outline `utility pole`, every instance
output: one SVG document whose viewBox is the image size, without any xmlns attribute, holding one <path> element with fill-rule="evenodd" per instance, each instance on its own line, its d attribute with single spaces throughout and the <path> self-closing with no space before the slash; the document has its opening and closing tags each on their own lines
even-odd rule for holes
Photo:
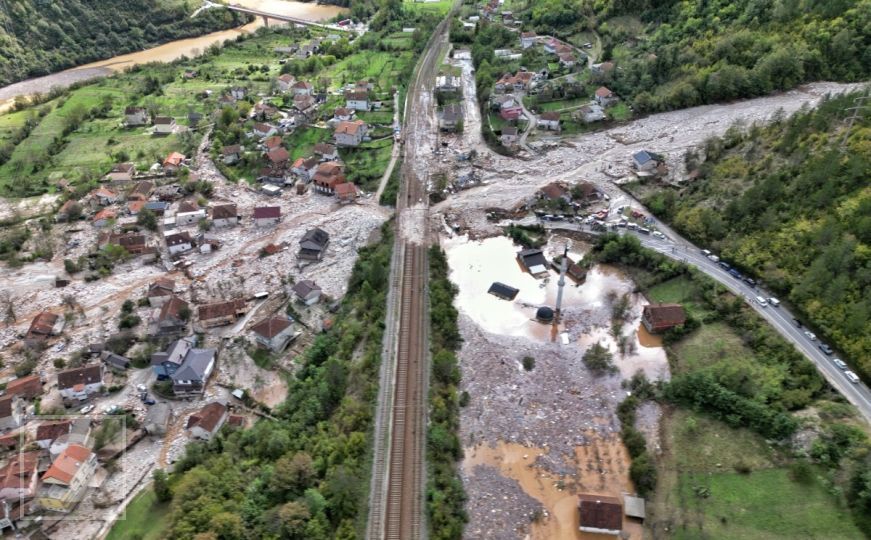
<svg viewBox="0 0 871 540">
<path fill-rule="evenodd" d="M 867 107 L 865 101 L 871 98 L 866 90 L 865 94 L 854 99 L 854 106 L 845 109 L 845 111 L 852 111 L 852 113 L 849 117 L 845 119 L 847 126 L 845 130 L 844 136 L 841 142 L 840 149 L 842 153 L 846 150 L 846 145 L 854 123 L 859 116 L 861 111 Z"/>
</svg>

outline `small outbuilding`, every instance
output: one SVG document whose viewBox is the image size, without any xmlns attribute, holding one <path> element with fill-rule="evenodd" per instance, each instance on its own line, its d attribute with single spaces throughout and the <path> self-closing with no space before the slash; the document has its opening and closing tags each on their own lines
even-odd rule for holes
<svg viewBox="0 0 871 540">
<path fill-rule="evenodd" d="M 509 286 L 500 282 L 494 282 L 488 290 L 488 293 L 504 300 L 512 301 L 516 297 L 520 290 Z"/>
</svg>

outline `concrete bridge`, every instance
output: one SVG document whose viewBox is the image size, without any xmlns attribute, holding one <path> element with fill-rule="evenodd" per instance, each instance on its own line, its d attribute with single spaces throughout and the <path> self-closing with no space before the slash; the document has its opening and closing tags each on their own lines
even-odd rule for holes
<svg viewBox="0 0 871 540">
<path fill-rule="evenodd" d="M 260 17 L 264 20 L 264 23 L 267 27 L 270 19 L 278 21 L 287 22 L 296 24 L 323 28 L 335 31 L 348 32 L 348 29 L 335 25 L 327 25 L 287 15 L 268 12 L 250 8 L 236 4 L 221 4 L 210 2 L 205 3 L 210 7 L 222 7 L 234 11 Z"/>
</svg>

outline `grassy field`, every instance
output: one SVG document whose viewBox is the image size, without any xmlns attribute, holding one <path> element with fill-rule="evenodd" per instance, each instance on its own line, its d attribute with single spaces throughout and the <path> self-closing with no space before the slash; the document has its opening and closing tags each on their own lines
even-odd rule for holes
<svg viewBox="0 0 871 540">
<path fill-rule="evenodd" d="M 414 60 L 412 52 L 391 52 L 366 50 L 347 57 L 325 69 L 320 76 L 330 78 L 335 86 L 342 86 L 363 79 L 374 81 L 376 92 L 387 92 L 392 86 L 400 84 L 400 75 L 405 71 L 411 69 Z"/>
<path fill-rule="evenodd" d="M 439 0 L 434 2 L 430 1 L 427 2 L 410 0 L 406 0 L 403 4 L 404 8 L 414 11 L 423 10 L 439 14 L 444 14 L 448 12 L 453 4 L 453 0 Z"/>
<path fill-rule="evenodd" d="M 697 318 L 701 318 L 710 312 L 700 297 L 696 286 L 692 281 L 685 277 L 678 277 L 659 284 L 653 287 L 648 291 L 648 295 L 651 300 L 656 302 L 673 303 L 679 303 L 683 304 L 690 314 Z"/>
<path fill-rule="evenodd" d="M 157 540 L 163 537 L 168 527 L 168 516 L 170 509 L 169 503 L 158 503 L 154 491 L 149 487 L 134 498 L 109 532 L 105 540 Z"/>
<path fill-rule="evenodd" d="M 758 435 L 746 429 L 733 429 L 723 423 L 687 410 L 672 410 L 665 415 L 662 433 L 665 452 L 659 462 L 660 480 L 656 494 L 651 504 L 655 517 L 647 523 L 656 531 L 669 527 L 669 536 L 682 539 L 721 539 L 862 538 L 847 509 L 840 506 L 815 475 L 803 484 L 791 478 L 788 459 Z"/>
</svg>

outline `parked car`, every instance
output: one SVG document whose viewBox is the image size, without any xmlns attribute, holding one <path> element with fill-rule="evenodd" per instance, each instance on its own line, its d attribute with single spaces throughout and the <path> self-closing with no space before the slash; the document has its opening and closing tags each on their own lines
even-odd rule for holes
<svg viewBox="0 0 871 540">
<path fill-rule="evenodd" d="M 822 343 L 821 342 L 818 346 L 821 351 L 825 354 L 830 356 L 833 352 L 833 351 L 829 345 Z"/>
<path fill-rule="evenodd" d="M 705 257 L 709 257 L 712 255 L 711 251 L 706 249 L 702 249 L 701 252 Z"/>
<path fill-rule="evenodd" d="M 845 371 L 845 375 L 850 382 L 854 384 L 858 384 L 860 381 L 859 377 L 853 372 L 851 371 Z"/>
<path fill-rule="evenodd" d="M 755 299 L 758 304 L 762 307 L 767 307 L 768 304 L 766 299 L 764 297 L 758 296 Z"/>
<path fill-rule="evenodd" d="M 771 297 L 768 300 L 770 305 L 774 307 L 779 307 L 780 303 L 780 302 L 777 298 Z"/>
<path fill-rule="evenodd" d="M 719 262 L 719 257 L 715 255 L 712 254 L 707 256 L 708 259 L 715 263 Z"/>
<path fill-rule="evenodd" d="M 809 331 L 805 331 L 804 334 L 809 340 L 814 341 L 816 340 L 816 338 L 815 334 Z"/>
<path fill-rule="evenodd" d="M 838 358 L 834 358 L 832 361 L 835 366 L 842 370 L 846 370 L 847 366 L 845 362 Z"/>
<path fill-rule="evenodd" d="M 726 262 L 724 261 L 720 261 L 719 264 L 723 269 L 727 270 L 727 271 L 731 269 L 730 265 Z"/>
<path fill-rule="evenodd" d="M 797 327 L 800 328 L 802 327 L 802 325 L 801 321 L 797 318 L 793 318 L 794 321 Z"/>
<path fill-rule="evenodd" d="M 756 281 L 753 279 L 748 277 L 744 277 L 743 279 L 750 287 L 755 288 L 756 286 Z"/>
<path fill-rule="evenodd" d="M 95 407 L 93 404 L 88 404 L 81 408 L 79 412 L 81 413 L 79 414 L 87 414 L 92 411 Z"/>
</svg>

